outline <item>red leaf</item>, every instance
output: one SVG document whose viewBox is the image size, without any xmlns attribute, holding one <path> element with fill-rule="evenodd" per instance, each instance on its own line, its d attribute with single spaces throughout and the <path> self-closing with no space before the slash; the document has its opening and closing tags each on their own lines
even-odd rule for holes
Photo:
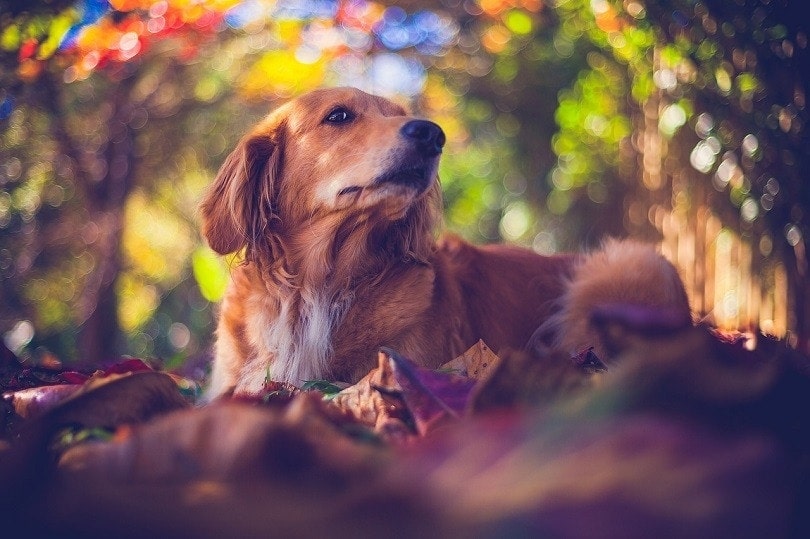
<svg viewBox="0 0 810 539">
<path fill-rule="evenodd" d="M 154 369 L 141 359 L 131 358 L 112 365 L 103 370 L 104 375 L 115 374 L 120 374 L 129 372 L 152 371 Z"/>
</svg>

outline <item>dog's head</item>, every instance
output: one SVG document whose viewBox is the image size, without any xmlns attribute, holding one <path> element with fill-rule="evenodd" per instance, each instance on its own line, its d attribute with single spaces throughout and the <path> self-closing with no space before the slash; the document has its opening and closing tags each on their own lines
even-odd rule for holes
<svg viewBox="0 0 810 539">
<path fill-rule="evenodd" d="M 440 192 L 436 177 L 439 159 L 446 137 L 437 124 L 409 116 L 403 108 L 388 100 L 351 88 L 316 90 L 291 101 L 274 111 L 245 136 L 224 163 L 201 205 L 204 235 L 213 249 L 223 255 L 245 248 L 247 260 L 278 259 L 290 237 L 305 228 L 326 227 L 318 232 L 338 236 L 338 227 L 350 220 L 353 228 L 363 223 L 403 236 L 402 241 L 413 242 L 416 234 L 432 233 L 440 207 Z"/>
</svg>

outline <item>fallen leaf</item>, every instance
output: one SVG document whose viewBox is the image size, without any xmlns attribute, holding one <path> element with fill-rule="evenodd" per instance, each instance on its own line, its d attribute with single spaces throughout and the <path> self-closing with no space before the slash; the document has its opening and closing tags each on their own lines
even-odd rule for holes
<svg viewBox="0 0 810 539">
<path fill-rule="evenodd" d="M 19 418 L 29 420 L 39 417 L 63 404 L 71 399 L 136 372 L 154 372 L 147 364 L 140 360 L 133 359 L 116 364 L 105 370 L 98 370 L 89 375 L 74 371 L 55 373 L 53 383 L 16 391 L 7 392 L 3 394 L 3 398 L 13 409 Z M 173 376 L 172 378 L 178 386 L 182 381 Z M 64 383 L 68 380 L 73 380 L 77 383 Z"/>
<path fill-rule="evenodd" d="M 475 381 L 465 376 L 422 368 L 392 350 L 383 348 L 378 352 L 378 366 L 356 384 L 338 393 L 331 401 L 334 406 L 350 415 L 363 424 L 370 426 L 387 440 L 408 440 L 414 433 L 423 436 L 447 420 L 459 418 L 467 409 Z"/>
<path fill-rule="evenodd" d="M 10 404 L 17 415 L 24 419 L 30 419 L 41 415 L 57 406 L 81 390 L 82 386 L 77 384 L 63 384 L 61 385 L 53 385 L 43 386 L 5 393 L 3 395 L 3 399 Z"/>
<path fill-rule="evenodd" d="M 449 372 L 466 376 L 475 380 L 484 379 L 490 375 L 500 362 L 500 358 L 485 344 L 483 340 L 479 340 L 478 342 L 458 357 L 444 364 L 440 369 Z"/>
<path fill-rule="evenodd" d="M 382 353 L 378 353 L 378 366 L 373 369 L 363 378 L 355 384 L 337 393 L 330 402 L 334 407 L 348 414 L 360 423 L 370 427 L 387 438 L 399 439 L 406 438 L 411 435 L 413 431 L 410 425 L 412 421 L 401 395 L 401 389 L 396 382 L 393 367 L 387 356 Z"/>
<path fill-rule="evenodd" d="M 309 380 L 304 382 L 301 387 L 301 391 L 315 391 L 319 392 L 327 399 L 331 399 L 344 389 L 350 386 L 348 383 L 332 382 L 325 380 Z"/>
<path fill-rule="evenodd" d="M 82 387 L 58 406 L 37 419 L 52 429 L 71 424 L 89 428 L 96 427 L 111 427 L 126 423 L 137 423 L 173 409 L 188 407 L 189 403 L 180 393 L 176 385 L 168 375 L 154 371 L 148 371 L 128 374 L 116 374 L 96 379 Z"/>
<path fill-rule="evenodd" d="M 393 367 L 395 381 L 400 389 L 402 397 L 413 419 L 418 433 L 423 436 L 448 419 L 458 419 L 467 409 L 475 380 L 449 373 L 422 368 L 390 349 L 382 349 L 380 354 L 386 356 Z"/>
</svg>

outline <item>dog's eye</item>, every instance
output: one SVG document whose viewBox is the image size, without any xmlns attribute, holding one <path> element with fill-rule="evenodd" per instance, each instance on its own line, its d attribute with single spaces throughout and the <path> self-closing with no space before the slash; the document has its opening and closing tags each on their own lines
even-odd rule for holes
<svg viewBox="0 0 810 539">
<path fill-rule="evenodd" d="M 342 107 L 338 107 L 330 112 L 324 119 L 325 123 L 340 124 L 347 123 L 355 118 L 354 114 L 350 111 Z"/>
</svg>

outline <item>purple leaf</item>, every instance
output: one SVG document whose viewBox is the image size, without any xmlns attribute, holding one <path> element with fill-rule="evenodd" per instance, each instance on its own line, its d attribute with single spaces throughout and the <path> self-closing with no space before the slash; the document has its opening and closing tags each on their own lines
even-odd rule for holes
<svg viewBox="0 0 810 539">
<path fill-rule="evenodd" d="M 419 367 L 406 358 L 387 348 L 380 351 L 387 356 L 391 362 L 395 379 L 402 391 L 402 396 L 413 417 L 419 434 L 423 435 L 430 431 L 433 426 L 447 418 L 458 418 L 467 408 L 475 381 L 456 375 L 434 371 Z"/>
</svg>

